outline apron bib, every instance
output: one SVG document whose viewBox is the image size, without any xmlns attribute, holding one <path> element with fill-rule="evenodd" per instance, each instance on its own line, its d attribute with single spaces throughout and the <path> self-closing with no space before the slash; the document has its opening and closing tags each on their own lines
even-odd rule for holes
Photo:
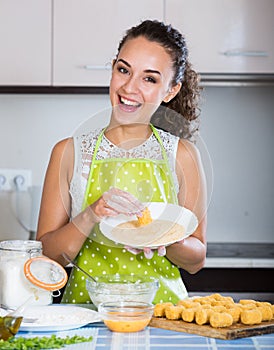
<svg viewBox="0 0 274 350">
<path fill-rule="evenodd" d="M 121 159 L 117 158 L 100 160 L 95 159 L 105 130 L 99 136 L 95 148 L 83 203 L 83 209 L 93 203 L 112 187 L 116 187 L 132 194 L 142 202 L 164 202 L 177 204 L 177 196 L 175 191 L 166 153 L 157 130 L 151 125 L 152 130 L 162 149 L 163 160 L 155 160 L 140 158 L 131 158 Z M 83 245 L 76 259 L 78 265 L 94 276 L 99 276 L 109 274 L 137 274 L 158 277 L 160 285 L 153 302 L 156 303 L 168 301 L 175 303 L 179 300 L 187 297 L 187 293 L 178 268 L 171 263 L 166 257 L 159 257 L 156 252 L 152 259 L 146 259 L 143 253 L 135 255 L 127 251 L 123 246 L 108 239 L 101 233 L 97 223 Z M 86 290 L 86 277 L 76 269 L 72 269 L 62 300 L 63 303 L 92 303 Z"/>
</svg>

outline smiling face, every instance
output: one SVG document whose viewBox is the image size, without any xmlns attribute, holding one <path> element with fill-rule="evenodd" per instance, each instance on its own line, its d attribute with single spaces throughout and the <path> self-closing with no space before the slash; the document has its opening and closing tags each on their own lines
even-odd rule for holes
<svg viewBox="0 0 274 350">
<path fill-rule="evenodd" d="M 112 121 L 114 121 L 119 125 L 123 124 L 142 123 L 148 124 L 152 115 L 156 110 L 162 101 L 167 102 L 174 97 L 181 87 L 181 84 L 171 87 L 171 82 L 174 74 L 170 55 L 167 52 L 159 43 L 152 42 L 141 36 L 134 39 L 127 40 L 123 45 L 113 66 L 112 78 L 110 85 L 110 98 L 113 109 Z"/>
</svg>

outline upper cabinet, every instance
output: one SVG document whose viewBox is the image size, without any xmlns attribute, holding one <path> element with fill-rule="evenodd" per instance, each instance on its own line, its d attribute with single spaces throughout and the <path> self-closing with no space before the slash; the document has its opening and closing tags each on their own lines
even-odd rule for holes
<svg viewBox="0 0 274 350">
<path fill-rule="evenodd" d="M 86 0 L 58 0 L 54 2 L 54 14 L 53 35 L 54 39 L 53 52 L 53 84 L 57 86 L 108 86 L 110 78 L 111 66 L 112 61 L 116 54 L 119 42 L 125 33 L 125 30 L 134 25 L 139 24 L 141 20 L 149 18 L 163 20 L 163 1 L 155 0 L 140 0 L 132 2 L 127 0 L 117 0 L 113 1 L 105 0 L 96 1 Z"/>
<path fill-rule="evenodd" d="M 0 43 L 1 47 L 0 62 L 0 85 L 49 85 L 51 82 L 51 0 L 0 0 Z"/>
<path fill-rule="evenodd" d="M 214 73 L 253 74 L 274 73 L 274 0 L 220 0 L 166 0 L 166 22 L 170 23 L 182 31 L 186 36 L 187 41 L 190 53 L 190 57 L 195 69 L 202 73 Z"/>
<path fill-rule="evenodd" d="M 147 18 L 162 20 L 173 25 L 185 34 L 190 51 L 190 57 L 195 69 L 201 73 L 212 73 L 251 74 L 274 73 L 274 0 L 140 0 L 132 2 L 127 0 L 99 0 L 0 0 L 0 86 L 50 86 L 63 87 L 86 86 L 105 87 L 109 85 L 112 61 L 116 54 L 119 42 L 127 29 Z"/>
</svg>

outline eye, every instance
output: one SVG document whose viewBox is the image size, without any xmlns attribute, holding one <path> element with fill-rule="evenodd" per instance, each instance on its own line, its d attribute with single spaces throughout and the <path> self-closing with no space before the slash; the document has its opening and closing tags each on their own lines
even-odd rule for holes
<svg viewBox="0 0 274 350">
<path fill-rule="evenodd" d="M 117 66 L 118 73 L 119 72 L 123 74 L 127 74 L 128 72 L 127 68 L 126 68 L 123 66 Z"/>
<path fill-rule="evenodd" d="M 155 78 L 153 77 L 149 77 L 151 76 L 147 77 L 146 76 L 145 81 L 152 83 L 156 84 L 155 83 L 157 82 Z"/>
</svg>

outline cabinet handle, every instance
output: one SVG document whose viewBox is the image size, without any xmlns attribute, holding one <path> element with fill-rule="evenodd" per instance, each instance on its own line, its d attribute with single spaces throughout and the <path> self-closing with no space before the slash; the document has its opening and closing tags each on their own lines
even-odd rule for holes
<svg viewBox="0 0 274 350">
<path fill-rule="evenodd" d="M 268 56 L 268 52 L 264 51 L 246 51 L 228 50 L 222 53 L 222 54 L 226 56 L 237 56 L 254 57 L 266 57 Z"/>
<path fill-rule="evenodd" d="M 84 65 L 84 69 L 89 70 L 111 70 L 111 64 L 108 64 L 104 65 Z"/>
</svg>

